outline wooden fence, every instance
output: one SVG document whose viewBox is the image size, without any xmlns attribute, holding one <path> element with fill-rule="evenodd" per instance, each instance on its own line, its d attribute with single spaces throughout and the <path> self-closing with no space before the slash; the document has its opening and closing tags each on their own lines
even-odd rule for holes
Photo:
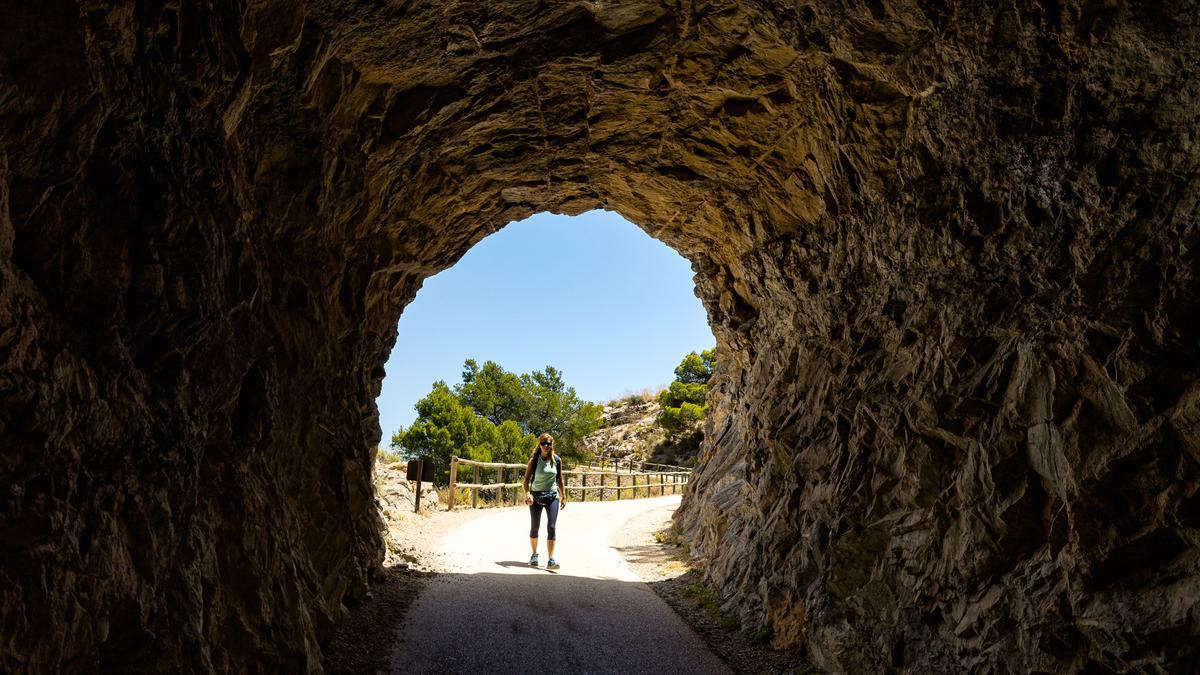
<svg viewBox="0 0 1200 675">
<path fill-rule="evenodd" d="M 691 468 L 675 465 L 661 464 L 621 458 L 599 458 L 599 460 L 585 466 L 589 468 L 598 468 L 603 471 L 607 470 L 616 472 L 635 473 L 633 472 L 654 473 L 664 470 L 678 472 L 692 472 Z"/>
<path fill-rule="evenodd" d="M 639 469 L 650 467 L 656 470 L 634 470 L 631 462 L 623 471 L 618 465 L 611 468 L 587 466 L 562 471 L 568 499 L 573 497 L 572 492 L 579 497 L 578 501 L 587 501 L 589 493 L 599 491 L 594 498 L 598 500 L 622 499 L 627 492 L 635 499 L 642 490 L 646 496 L 652 496 L 656 487 L 659 495 L 676 494 L 689 483 L 691 470 L 683 467 L 644 463 L 639 463 Z M 498 491 L 498 503 L 503 506 L 508 502 L 506 490 L 513 489 L 512 504 L 517 506 L 523 498 L 522 490 L 526 464 L 479 462 L 453 456 L 450 469 L 448 508 L 454 510 L 458 489 L 467 488 L 471 490 L 472 507 L 477 507 L 479 491 Z M 480 483 L 480 470 L 497 469 L 497 481 L 490 483 Z M 459 482 L 460 467 L 472 467 L 472 482 Z M 506 476 L 512 477 L 517 482 L 506 482 Z M 571 477 L 577 478 L 572 485 Z"/>
</svg>

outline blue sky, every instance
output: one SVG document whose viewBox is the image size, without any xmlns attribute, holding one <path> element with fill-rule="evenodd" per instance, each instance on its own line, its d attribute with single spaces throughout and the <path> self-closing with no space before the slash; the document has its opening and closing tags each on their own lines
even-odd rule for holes
<svg viewBox="0 0 1200 675">
<path fill-rule="evenodd" d="M 572 217 L 543 213 L 511 224 L 477 244 L 454 266 L 427 280 L 399 321 L 397 341 L 386 367 L 386 375 L 378 402 L 384 447 L 397 427 L 410 424 L 415 417 L 414 403 L 429 392 L 434 381 L 460 382 L 464 359 L 492 360 L 511 372 L 524 373 L 551 365 L 563 371 L 564 380 L 584 399 L 602 402 L 649 387 L 665 385 L 674 379 L 673 369 L 689 351 L 707 349 L 715 344 L 702 304 L 695 295 L 690 264 L 677 253 L 613 212 L 595 211 Z"/>
</svg>

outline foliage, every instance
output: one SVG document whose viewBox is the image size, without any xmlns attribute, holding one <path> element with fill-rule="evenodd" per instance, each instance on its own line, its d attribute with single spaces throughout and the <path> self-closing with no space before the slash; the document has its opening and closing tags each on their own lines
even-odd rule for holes
<svg viewBox="0 0 1200 675">
<path fill-rule="evenodd" d="M 704 418 L 706 410 L 707 384 L 715 369 L 715 348 L 698 353 L 694 352 L 689 353 L 675 370 L 676 380 L 665 390 L 659 393 L 658 400 L 662 408 L 657 421 L 667 434 L 668 442 L 678 442 L 682 438 L 692 435 L 695 428 Z"/>
<path fill-rule="evenodd" d="M 676 380 L 683 383 L 692 384 L 705 384 L 711 377 L 715 367 L 715 348 L 706 350 L 698 354 L 694 352 L 689 353 L 675 370 Z"/>
<path fill-rule="evenodd" d="M 706 408 L 689 402 L 684 402 L 678 407 L 664 407 L 658 417 L 658 423 L 666 432 L 669 438 L 677 438 L 704 419 Z"/>
<path fill-rule="evenodd" d="M 660 544 L 673 547 L 676 551 L 675 555 L 680 556 L 686 561 L 690 556 L 690 546 L 683 538 L 682 533 L 677 524 L 672 524 L 670 527 L 654 532 L 654 539 Z"/>
<path fill-rule="evenodd" d="M 601 426 L 601 406 L 579 399 L 574 389 L 566 385 L 561 372 L 550 366 L 541 371 L 518 375 L 508 372 L 492 361 L 486 361 L 481 368 L 473 358 L 464 363 L 463 382 L 452 388 L 443 381 L 435 382 L 431 392 L 416 403 L 417 419 L 406 429 L 398 429 L 392 436 L 391 447 L 407 458 L 433 458 L 438 464 L 438 482 L 447 482 L 451 455 L 481 461 L 525 463 L 535 447 L 537 434 L 548 432 L 556 438 L 556 450 L 565 457 L 587 458 L 582 438 Z"/>
<path fill-rule="evenodd" d="M 678 407 L 685 403 L 689 403 L 701 406 L 705 404 L 707 393 L 707 385 L 703 383 L 687 383 L 679 381 L 675 381 L 665 390 L 658 395 L 658 402 L 664 407 Z"/>
<path fill-rule="evenodd" d="M 555 437 L 555 450 L 564 456 L 584 459 L 588 454 L 582 443 L 583 438 L 600 427 L 602 406 L 579 399 L 573 387 L 566 386 L 560 371 L 548 365 L 544 370 L 521 375 L 520 380 L 527 393 L 528 407 L 523 411 L 523 415 L 514 419 L 525 429 L 536 434 L 548 432 Z"/>
<path fill-rule="evenodd" d="M 404 460 L 404 457 L 400 454 L 381 447 L 377 450 L 377 462 L 384 464 L 392 464 Z"/>
<path fill-rule="evenodd" d="M 520 420 L 529 406 L 528 393 L 518 376 L 505 370 L 492 361 L 486 361 L 481 368 L 474 359 L 467 359 L 464 364 L 462 382 L 455 389 L 462 403 L 473 408 L 476 412 L 496 425 L 500 425 L 506 420 Z"/>
<path fill-rule="evenodd" d="M 691 578 L 691 582 L 682 589 L 682 595 L 701 607 L 706 611 L 713 623 L 725 630 L 733 630 L 738 628 L 738 622 L 736 618 L 724 612 L 721 608 L 720 600 L 715 592 L 695 570 L 690 570 L 685 576 Z"/>
<path fill-rule="evenodd" d="M 438 469 L 437 481 L 444 483 L 448 477 L 451 455 L 478 461 L 523 462 L 537 441 L 510 420 L 497 425 L 477 414 L 472 407 L 465 405 L 443 380 L 434 383 L 432 391 L 416 404 L 418 417 L 408 429 L 398 429 L 392 437 L 391 446 L 408 459 L 425 458 L 435 459 Z"/>
<path fill-rule="evenodd" d="M 768 625 L 764 625 L 758 629 L 749 633 L 748 636 L 748 641 L 759 644 L 769 644 L 774 637 L 774 632 L 772 627 Z"/>
</svg>

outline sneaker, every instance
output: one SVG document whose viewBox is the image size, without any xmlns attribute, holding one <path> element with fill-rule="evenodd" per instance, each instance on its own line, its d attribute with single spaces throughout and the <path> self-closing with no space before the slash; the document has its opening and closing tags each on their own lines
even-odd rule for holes
<svg viewBox="0 0 1200 675">
<path fill-rule="evenodd" d="M 539 565 L 538 555 L 536 552 L 531 555 L 529 563 L 530 566 L 535 567 Z"/>
<path fill-rule="evenodd" d="M 547 565 L 547 569 L 559 569 L 559 565 L 554 558 L 549 558 Z"/>
</svg>

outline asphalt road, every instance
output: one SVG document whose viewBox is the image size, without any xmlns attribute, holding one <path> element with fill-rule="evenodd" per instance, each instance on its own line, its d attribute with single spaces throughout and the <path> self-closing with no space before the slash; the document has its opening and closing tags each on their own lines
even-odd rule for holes
<svg viewBox="0 0 1200 675">
<path fill-rule="evenodd" d="M 539 568 L 529 568 L 529 515 L 526 506 L 496 509 L 484 516 L 474 515 L 444 538 L 438 548 L 447 571 L 431 580 L 409 610 L 392 659 L 392 673 L 698 673 L 727 673 L 731 672 L 648 586 L 641 582 L 613 547 L 632 519 L 645 524 L 647 511 L 660 510 L 665 520 L 679 504 L 680 496 L 613 502 L 571 502 L 558 516 L 556 557 L 562 568 L 556 571 L 545 570 L 545 513 L 542 517 Z"/>
</svg>

